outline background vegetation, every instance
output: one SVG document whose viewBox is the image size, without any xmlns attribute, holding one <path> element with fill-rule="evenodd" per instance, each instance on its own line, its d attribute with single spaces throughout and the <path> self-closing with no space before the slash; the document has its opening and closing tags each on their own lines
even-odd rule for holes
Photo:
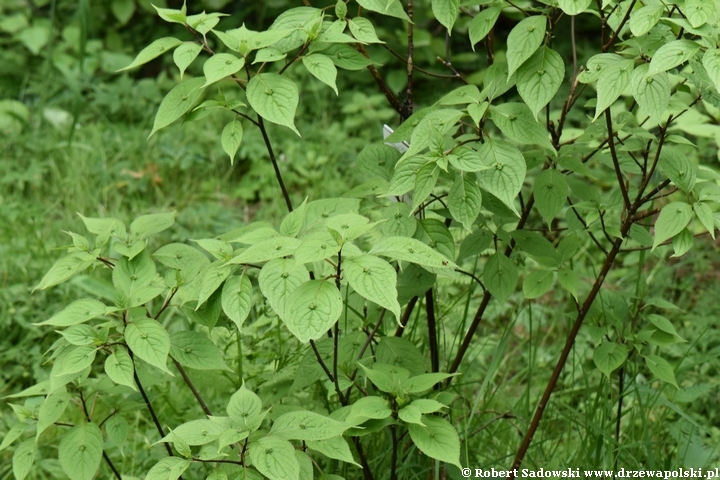
<svg viewBox="0 0 720 480">
<path fill-rule="evenodd" d="M 277 227 L 288 212 L 261 134 L 247 127 L 233 164 L 219 142 L 220 132 L 234 116 L 229 111 L 183 121 L 148 138 L 158 104 L 181 77 L 168 54 L 129 72 L 115 73 L 155 39 L 168 36 L 191 40 L 184 26 L 163 22 L 146 0 L 101 2 L 60 0 L 6 0 L 0 4 L 0 278 L 0 439 L 0 478 L 13 478 L 13 456 L 35 423 L 45 393 L 32 387 L 50 378 L 49 350 L 59 337 L 50 327 L 35 327 L 81 296 L 114 301 L 113 287 L 100 267 L 50 289 L 31 291 L 74 240 L 67 232 L 85 232 L 81 217 L 115 217 L 128 224 L 143 213 L 177 211 L 175 225 L 152 239 L 149 252 L 166 243 L 213 238 L 260 219 Z M 719 465 L 720 417 L 717 407 L 720 360 L 720 317 L 717 245 L 709 235 L 697 236 L 691 251 L 674 259 L 671 245 L 620 256 L 601 295 L 604 303 L 585 322 L 524 464 L 527 468 L 613 467 L 662 469 Z M 460 464 L 476 468 L 506 468 L 512 463 L 577 313 L 572 293 L 558 285 L 529 302 L 520 288 L 501 303 L 493 300 L 449 390 L 448 412 L 461 442 Z M 338 71 L 337 94 L 299 67 L 292 73 L 303 97 L 294 120 L 302 139 L 283 126 L 267 124 L 291 200 L 296 207 L 306 200 L 340 197 L 372 177 L 356 166 L 356 157 L 369 143 L 380 143 L 384 122 L 396 128 L 401 120 L 367 69 Z M 317 411 L 331 412 L 338 406 L 331 383 L 319 378 L 299 386 L 294 380 L 307 365 L 308 348 L 280 327 L 281 323 L 259 295 L 241 334 L 225 317 L 209 335 L 227 356 L 228 371 L 188 371 L 211 411 L 221 411 L 243 382 L 259 395 L 273 420 L 311 400 Z M 456 86 L 482 83 L 489 63 L 483 42 L 473 51 L 467 37 L 472 15 L 459 14 L 452 37 L 434 17 L 430 1 L 414 1 L 414 110 L 432 105 Z M 482 296 L 481 286 L 466 276 L 438 280 L 432 296 L 421 296 L 403 337 L 421 348 L 426 370 L 431 371 L 425 302 L 436 301 L 440 372 L 447 371 Z M 104 449 L 125 479 L 140 478 L 166 454 L 140 396 L 115 385 L 124 400 L 116 406 L 99 400 L 98 411 L 119 411 L 126 425 L 124 433 L 105 433 Z M 364 453 L 376 478 L 398 478 L 461 478 L 458 468 L 422 456 L 407 438 L 400 442 L 401 463 L 390 457 L 393 429 L 363 438 Z M 691 141 L 700 182 L 717 182 L 718 103 L 709 94 L 671 127 L 679 152 Z M 203 416 L 203 410 L 178 374 L 173 379 L 139 362 L 138 373 L 165 427 Z M 368 45 L 367 50 L 390 90 L 402 100 L 407 79 L 407 65 L 394 54 L 407 54 L 406 24 L 391 17 L 372 15 L 375 30 L 388 46 Z M 266 30 L 280 13 L 297 4 L 288 0 L 253 2 L 205 0 L 189 2 L 190 13 L 222 11 L 222 27 Z M 662 329 L 650 321 L 635 325 L 641 306 L 671 321 L 673 332 L 640 347 L 620 369 L 604 373 L 593 360 L 593 352 L 604 340 L 618 340 L 615 326 L 633 323 L 632 340 L 639 344 Z M 566 62 L 565 79 L 569 79 L 573 54 L 581 66 L 594 54 L 602 23 L 588 13 L 572 21 L 576 36 L 557 34 L 551 44 Z M 556 32 L 570 32 L 570 17 L 537 2 L 507 3 L 495 26 L 495 62 L 503 62 L 506 36 L 527 13 L 545 8 L 556 21 Z M 43 433 L 29 478 L 68 478 L 57 458 L 58 441 L 66 431 L 59 425 Z M 618 205 L 619 197 L 607 153 L 590 176 L 605 206 Z M 565 131 L 592 134 L 593 96 L 587 89 L 567 116 Z M 581 282 L 591 283 L 602 264 L 596 247 L 583 237 L 583 259 L 573 266 Z M 324 456 L 313 456 L 328 477 L 360 478 L 359 468 Z M 255 476 L 209 465 L 184 472 L 183 478 L 248 478 Z M 569 227 L 564 214 L 549 224 L 535 211 L 527 229 L 544 233 L 557 245 L 555 232 Z M 660 353 L 671 365 L 671 376 L 656 375 L 639 356 Z M 528 170 L 536 169 L 523 186 L 526 200 L 542 165 L 542 154 L 527 147 Z M 488 256 L 487 245 L 457 264 L 479 276 Z M 531 254 L 512 257 L 524 275 L 538 266 Z M 565 81 L 551 106 L 554 119 L 571 86 Z M 466 231 L 456 221 L 451 229 L 461 255 Z M 203 76 L 202 60 L 189 66 L 186 76 Z M 483 2 L 467 1 L 461 8 L 475 16 Z M 386 321 L 379 334 L 393 336 L 395 323 Z M 102 463 L 98 478 L 112 478 L 108 465 Z M 583 201 L 582 188 L 571 185 L 573 199 Z M 157 7 L 180 8 L 181 2 L 155 2 Z M 518 93 L 512 88 L 503 101 L 519 101 Z M 69 411 L 60 422 L 73 423 L 79 417 Z M 367 318 L 377 318 L 378 306 L 368 306 Z M 332 7 L 334 2 L 312 1 L 313 7 Z M 629 94 L 620 110 L 635 108 Z M 684 17 L 675 7 L 669 16 Z"/>
</svg>

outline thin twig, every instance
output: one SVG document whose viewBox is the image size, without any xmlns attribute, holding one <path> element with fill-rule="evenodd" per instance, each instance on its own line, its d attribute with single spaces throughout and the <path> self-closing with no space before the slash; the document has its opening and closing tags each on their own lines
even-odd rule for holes
<svg viewBox="0 0 720 480">
<path fill-rule="evenodd" d="M 183 379 L 189 388 L 200 405 L 204 413 L 208 416 L 212 416 L 212 413 L 207 405 L 196 388 L 183 367 L 176 359 L 171 357 L 174 364 L 180 373 Z"/>
</svg>

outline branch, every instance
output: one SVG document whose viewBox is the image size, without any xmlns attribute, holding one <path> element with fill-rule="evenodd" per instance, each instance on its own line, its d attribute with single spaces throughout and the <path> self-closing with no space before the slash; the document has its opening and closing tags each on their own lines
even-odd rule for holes
<svg viewBox="0 0 720 480">
<path fill-rule="evenodd" d="M 127 349 L 133 363 L 133 374 L 135 382 L 139 390 L 147 408 L 151 416 L 153 422 L 159 434 L 161 439 L 165 437 L 165 434 L 163 429 L 148 397 L 137 374 L 137 371 L 135 366 L 134 357 L 131 349 Z M 174 456 L 171 448 L 169 444 L 165 442 L 162 442 L 169 456 Z"/>
<path fill-rule="evenodd" d="M 187 374 L 183 367 L 176 359 L 171 357 L 174 364 L 180 373 L 183 379 L 193 394 L 200 405 L 204 413 L 208 416 L 212 416 L 212 413 Z"/>
<path fill-rule="evenodd" d="M 414 13 L 413 4 L 413 0 L 408 0 L 407 5 L 407 14 L 410 20 L 408 23 L 408 33 L 407 68 L 407 78 L 406 97 L 402 115 L 402 119 L 403 121 L 413 114 L 413 71 L 414 63 L 413 59 L 414 47 L 414 26 L 412 21 Z"/>
<path fill-rule="evenodd" d="M 625 211 L 629 210 L 631 205 L 627 190 L 622 175 L 616 150 L 615 148 L 614 137 L 610 107 L 605 110 L 605 116 L 608 133 L 608 143 L 619 187 L 621 191 L 624 203 Z"/>
<path fill-rule="evenodd" d="M 410 316 L 418 300 L 418 296 L 413 296 L 409 302 L 402 316 L 399 320 L 399 324 L 394 335 L 396 337 L 401 337 L 404 331 Z"/>
<path fill-rule="evenodd" d="M 425 297 L 427 321 L 429 346 L 430 350 L 431 364 L 431 371 L 435 373 L 439 372 L 439 357 L 437 337 L 437 329 L 435 316 L 434 299 L 434 293 L 432 287 L 426 291 Z"/>
<path fill-rule="evenodd" d="M 367 66 L 367 67 L 382 92 L 393 108 L 402 116 L 403 112 L 403 106 L 393 93 L 373 63 Z M 356 44 L 356 49 L 367 58 L 370 58 L 362 44 Z"/>
<path fill-rule="evenodd" d="M 102 454 L 105 461 L 115 476 L 119 480 L 123 480 L 121 475 L 103 448 Z M 91 414 L 89 414 L 84 396 L 83 395 L 82 390 L 79 390 L 79 395 L 82 407 L 85 417 L 88 422 L 91 422 Z"/>
<path fill-rule="evenodd" d="M 266 130 L 262 116 L 258 114 L 258 118 L 257 122 L 261 132 L 275 172 L 276 177 L 282 192 L 289 213 L 293 211 L 292 203 L 282 177 L 271 143 Z"/>
</svg>

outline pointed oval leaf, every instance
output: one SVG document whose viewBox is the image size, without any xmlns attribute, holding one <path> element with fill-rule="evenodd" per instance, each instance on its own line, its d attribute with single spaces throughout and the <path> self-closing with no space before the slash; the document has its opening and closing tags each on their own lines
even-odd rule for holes
<svg viewBox="0 0 720 480">
<path fill-rule="evenodd" d="M 532 299 L 540 297 L 549 291 L 552 286 L 554 277 L 553 272 L 548 270 L 535 270 L 526 277 L 523 283 L 523 292 L 526 299 Z"/>
<path fill-rule="evenodd" d="M 300 472 L 300 467 L 294 452 L 294 447 L 286 440 L 273 436 L 266 436 L 250 443 L 249 448 L 249 454 L 253 464 L 257 470 L 268 478 L 279 480 L 298 480 Z"/>
<path fill-rule="evenodd" d="M 155 320 L 148 318 L 140 318 L 129 323 L 125 329 L 125 339 L 132 352 L 140 358 L 150 364 L 168 373 L 166 364 L 168 355 L 170 350 L 170 338 L 166 330 Z"/>
<path fill-rule="evenodd" d="M 507 39 L 507 50 L 506 54 L 508 66 L 508 78 L 529 58 L 531 57 L 540 46 L 545 37 L 546 27 L 546 18 L 542 15 L 535 15 L 526 18 L 519 22 L 510 32 Z"/>
<path fill-rule="evenodd" d="M 152 467 L 148 472 L 144 480 L 177 480 L 189 466 L 191 462 L 189 460 L 177 457 L 165 457 Z"/>
<path fill-rule="evenodd" d="M 369 253 L 371 254 L 389 257 L 395 260 L 403 260 L 423 266 L 433 268 L 456 268 L 456 265 L 449 259 L 427 245 L 414 238 L 400 237 L 385 237 L 375 244 Z"/>
<path fill-rule="evenodd" d="M 480 212 L 482 199 L 480 189 L 474 180 L 471 175 L 460 174 L 449 190 L 448 197 L 448 208 L 453 218 L 462 224 L 467 230 L 471 230 L 472 226 Z"/>
<path fill-rule="evenodd" d="M 200 87 L 204 84 L 204 78 L 195 78 L 186 80 L 177 85 L 169 91 L 162 101 L 155 117 L 153 128 L 149 136 L 150 137 L 156 132 L 161 129 L 168 126 L 177 120 L 192 108 L 203 93 Z"/>
<path fill-rule="evenodd" d="M 302 284 L 291 294 L 287 300 L 284 322 L 287 328 L 303 343 L 321 338 L 338 319 L 342 311 L 342 299 L 338 290 L 332 283 L 324 280 L 311 280 Z"/>
<path fill-rule="evenodd" d="M 338 96 L 338 92 L 336 84 L 337 69 L 330 58 L 322 54 L 314 53 L 314 54 L 302 57 L 302 61 L 309 73 L 319 80 L 332 88 Z M 364 20 L 366 19 L 358 18 L 358 20 Z"/>
<path fill-rule="evenodd" d="M 525 102 L 530 108 L 535 119 L 541 109 L 550 102 L 557 92 L 562 82 L 565 72 L 564 61 L 558 53 L 547 47 L 543 46 L 518 69 L 516 76 L 516 84 L 518 92 Z"/>
<path fill-rule="evenodd" d="M 266 263 L 261 270 L 259 277 L 259 284 L 261 291 L 268 301 L 273 310 L 282 318 L 285 318 L 286 304 L 290 294 L 309 278 L 309 273 L 303 264 L 296 264 L 292 259 L 276 259 Z"/>
<path fill-rule="evenodd" d="M 334 437 L 324 440 L 307 441 L 307 446 L 311 449 L 321 453 L 327 457 L 360 466 L 355 461 L 346 440 L 341 436 Z M 328 478 L 328 480 L 333 480 L 332 478 Z"/>
<path fill-rule="evenodd" d="M 665 5 L 661 4 L 655 5 L 647 5 L 631 13 L 629 23 L 630 30 L 635 37 L 641 36 L 650 31 L 657 23 L 660 19 L 665 9 Z"/>
<path fill-rule="evenodd" d="M 589 6 L 592 0 L 558 0 L 558 4 L 562 11 L 568 15 L 572 16 L 577 15 L 585 11 Z"/>
<path fill-rule="evenodd" d="M 104 365 L 106 373 L 111 380 L 118 384 L 127 386 L 137 391 L 134 379 L 134 366 L 131 358 L 124 348 L 118 348 L 115 352 L 107 357 Z"/>
<path fill-rule="evenodd" d="M 500 253 L 496 253 L 486 263 L 484 269 L 483 278 L 487 289 L 500 303 L 504 303 L 510 296 L 513 292 L 517 284 L 518 276 L 517 268 L 512 261 Z"/>
<path fill-rule="evenodd" d="M 488 138 L 484 144 L 480 147 L 479 152 L 492 166 L 488 169 L 478 173 L 478 180 L 481 187 L 495 196 L 517 214 L 517 210 L 515 206 L 515 200 L 523 184 L 527 170 L 526 162 L 521 152 L 514 146 L 504 140 L 493 140 Z"/>
<path fill-rule="evenodd" d="M 202 87 L 203 88 L 236 73 L 242 69 L 245 63 L 245 59 L 228 53 L 220 53 L 209 58 L 203 65 L 203 71 L 206 80 Z"/>
<path fill-rule="evenodd" d="M 348 25 L 351 32 L 356 39 L 364 43 L 385 43 L 378 38 L 374 27 L 369 19 L 362 17 L 356 17 L 348 20 Z"/>
<path fill-rule="evenodd" d="M 422 420 L 425 426 L 413 424 L 408 424 L 408 429 L 413 442 L 425 455 L 461 468 L 459 459 L 460 453 L 460 441 L 456 430 L 450 423 L 443 419 L 435 416 L 424 416 Z"/>
<path fill-rule="evenodd" d="M 47 396 L 38 412 L 36 440 L 49 427 L 59 420 L 65 411 L 72 396 L 68 393 L 63 391 L 56 391 Z"/>
<path fill-rule="evenodd" d="M 180 77 L 182 81 L 184 73 L 187 68 L 197 57 L 202 49 L 202 45 L 195 42 L 185 42 L 178 46 L 173 53 L 173 59 L 180 72 Z"/>
<path fill-rule="evenodd" d="M 103 443 L 102 434 L 98 426 L 93 423 L 88 423 L 82 422 L 74 427 L 64 436 L 60 442 L 58 455 L 61 466 L 65 472 L 70 478 L 80 480 L 90 480 L 94 478 L 96 473 L 99 468 L 102 457 L 103 449 Z"/>
<path fill-rule="evenodd" d="M 671 88 L 668 74 L 664 71 L 654 75 L 647 75 L 649 67 L 646 63 L 639 66 L 634 70 L 631 83 L 633 96 L 642 110 L 648 114 L 652 120 L 659 123 L 662 119 L 663 114 L 669 105 L 671 94 Z"/>
<path fill-rule="evenodd" d="M 298 410 L 283 414 L 275 420 L 271 429 L 270 434 L 286 440 L 325 440 L 340 435 L 351 426 L 323 415 L 304 410 Z"/>
<path fill-rule="evenodd" d="M 664 72 L 680 65 L 694 56 L 700 48 L 699 44 L 692 40 L 675 40 L 662 45 L 654 54 L 649 66 L 648 75 L 653 75 L 660 72 Z"/>
<path fill-rule="evenodd" d="M 81 299 L 72 303 L 46 321 L 36 324 L 37 325 L 48 325 L 64 327 L 80 324 L 104 314 L 107 310 L 107 306 L 97 300 L 87 299 Z"/>
<path fill-rule="evenodd" d="M 673 202 L 664 206 L 659 215 L 655 225 L 655 235 L 652 248 L 653 250 L 660 244 L 680 233 L 685 228 L 692 218 L 692 207 L 688 204 L 680 202 Z"/>
<path fill-rule="evenodd" d="M 405 12 L 399 0 L 358 0 L 358 4 L 368 10 L 376 12 L 380 14 L 397 18 L 410 22 L 409 18 Z"/>
<path fill-rule="evenodd" d="M 144 64 L 171 50 L 181 44 L 181 41 L 173 37 L 166 37 L 156 40 L 139 52 L 135 59 L 127 66 L 117 71 L 117 72 L 128 70 Z"/>
<path fill-rule="evenodd" d="M 200 370 L 229 370 L 224 360 L 224 353 L 211 340 L 204 335 L 200 333 L 192 331 L 179 331 L 170 335 L 171 348 L 170 353 L 174 359 L 178 361 L 183 366 Z"/>
<path fill-rule="evenodd" d="M 644 357 L 646 364 L 650 370 L 657 378 L 678 388 L 674 373 L 674 370 L 670 364 L 664 359 L 656 355 L 648 355 Z"/>
<path fill-rule="evenodd" d="M 593 360 L 598 369 L 608 377 L 625 362 L 629 354 L 629 350 L 626 345 L 613 342 L 606 341 L 594 349 L 593 356 Z"/>
<path fill-rule="evenodd" d="M 554 147 L 550 141 L 548 132 L 538 123 L 527 105 L 520 103 L 509 102 L 490 107 L 490 117 L 497 127 L 507 136 L 514 141 L 523 144 L 537 144 L 554 152 Z"/>
<path fill-rule="evenodd" d="M 593 122 L 620 97 L 630 83 L 634 66 L 633 60 L 628 59 L 619 61 L 602 69 L 602 73 L 597 80 L 596 86 L 597 90 L 597 98 L 596 109 Z"/>
<path fill-rule="evenodd" d="M 28 439 L 20 444 L 15 451 L 12 458 L 12 468 L 14 476 L 18 480 L 24 480 L 30 472 L 35 461 L 36 449 L 36 443 L 34 439 Z"/>
<path fill-rule="evenodd" d="M 720 49 L 714 48 L 712 49 L 708 49 L 703 56 L 702 63 L 716 90 L 720 91 Z"/>
<path fill-rule="evenodd" d="M 299 92 L 295 83 L 284 77 L 274 73 L 262 73 L 253 77 L 247 85 L 247 98 L 252 108 L 260 115 L 267 120 L 280 125 L 286 126 L 300 136 L 294 124 L 294 119 L 299 100 Z"/>
<path fill-rule="evenodd" d="M 494 26 L 502 10 L 502 7 L 490 7 L 483 10 L 474 17 L 469 24 L 468 31 L 473 50 L 478 42 L 485 38 Z"/>
<path fill-rule="evenodd" d="M 432 8 L 433 14 L 438 21 L 450 32 L 451 32 L 459 12 L 460 0 L 432 0 L 431 6 Z"/>
<path fill-rule="evenodd" d="M 225 281 L 222 292 L 222 308 L 225 313 L 236 325 L 238 329 L 241 329 L 244 322 L 247 318 L 253 306 L 253 289 L 250 279 L 245 275 L 231 277 Z"/>
<path fill-rule="evenodd" d="M 548 223 L 557 216 L 565 205 L 568 193 L 568 186 L 564 175 L 556 169 L 547 169 L 540 173 L 536 179 L 534 186 L 535 205 L 542 216 L 546 223 Z"/>
<path fill-rule="evenodd" d="M 243 127 L 240 121 L 236 117 L 224 127 L 221 136 L 221 144 L 223 149 L 229 156 L 231 160 L 231 164 L 234 164 L 234 159 L 243 137 Z"/>
<path fill-rule="evenodd" d="M 346 259 L 342 264 L 344 277 L 355 291 L 365 298 L 387 309 L 394 314 L 397 320 L 401 318 L 400 306 L 397 299 L 397 275 L 395 269 L 387 262 L 373 255 L 363 255 Z"/>
</svg>

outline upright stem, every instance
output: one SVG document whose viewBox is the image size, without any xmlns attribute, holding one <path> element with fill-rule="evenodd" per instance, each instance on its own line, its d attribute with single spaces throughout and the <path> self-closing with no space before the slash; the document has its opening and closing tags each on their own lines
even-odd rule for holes
<svg viewBox="0 0 720 480">
<path fill-rule="evenodd" d="M 394 335 L 396 337 L 401 337 L 404 331 L 410 316 L 418 300 L 418 296 L 414 296 L 409 302 L 402 316 L 399 320 L 399 324 Z"/>
<path fill-rule="evenodd" d="M 137 374 L 134 361 L 134 357 L 131 350 L 128 349 L 128 353 L 133 361 L 133 374 L 135 382 L 139 390 L 156 428 L 161 438 L 166 437 L 162 426 L 147 395 Z M 164 442 L 163 444 L 169 456 L 174 456 L 173 452 L 169 444 Z"/>
<path fill-rule="evenodd" d="M 276 178 L 280 187 L 289 212 L 293 211 L 292 203 L 285 185 L 269 138 L 264 123 L 263 119 L 259 114 L 257 123 L 262 135 L 275 172 Z"/>
<path fill-rule="evenodd" d="M 412 22 L 414 13 L 413 0 L 407 0 L 407 14 L 410 19 L 408 23 L 408 40 L 407 63 L 407 78 L 406 97 L 402 115 L 402 119 L 403 121 L 413 114 L 413 71 L 414 63 L 413 59 L 414 47 L 414 26 Z"/>
<path fill-rule="evenodd" d="M 183 379 L 189 388 L 200 405 L 204 413 L 208 416 L 212 416 L 212 413 L 207 405 L 194 385 L 181 364 L 176 360 L 172 358 L 174 364 L 180 373 Z"/>
<path fill-rule="evenodd" d="M 431 368 L 433 373 L 439 372 L 439 357 L 437 335 L 437 329 L 435 316 L 434 299 L 434 293 L 432 288 L 425 293 L 428 333 L 431 363 Z"/>
<path fill-rule="evenodd" d="M 397 480 L 397 456 L 398 442 L 396 429 L 396 425 L 390 425 L 390 430 L 392 438 L 391 463 L 390 480 Z"/>
<path fill-rule="evenodd" d="M 123 480 L 121 475 L 103 448 L 102 454 L 103 458 L 115 476 L 119 480 Z M 79 393 L 81 404 L 85 417 L 88 422 L 91 422 L 91 414 L 88 412 L 87 405 L 81 389 Z M 100 426 L 103 424 L 101 422 Z"/>
</svg>

